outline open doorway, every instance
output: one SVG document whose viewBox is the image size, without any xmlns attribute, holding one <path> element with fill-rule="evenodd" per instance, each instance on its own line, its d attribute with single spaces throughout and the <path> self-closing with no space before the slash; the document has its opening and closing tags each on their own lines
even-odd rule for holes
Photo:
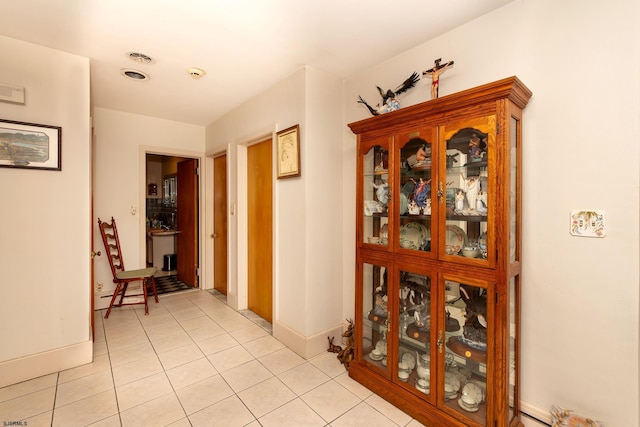
<svg viewBox="0 0 640 427">
<path fill-rule="evenodd" d="M 190 158 L 146 153 L 146 261 L 148 266 L 153 266 L 157 268 L 156 278 L 161 287 L 166 284 L 167 292 L 199 287 L 198 261 L 199 257 L 198 249 L 199 245 L 198 218 L 199 206 L 198 193 L 198 160 Z"/>
</svg>

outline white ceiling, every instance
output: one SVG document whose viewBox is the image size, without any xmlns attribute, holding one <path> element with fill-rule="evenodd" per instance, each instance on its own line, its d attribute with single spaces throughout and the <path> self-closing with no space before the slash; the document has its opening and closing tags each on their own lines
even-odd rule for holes
<svg viewBox="0 0 640 427">
<path fill-rule="evenodd" d="M 171 0 L 8 0 L 0 2 L 0 34 L 87 57 L 91 59 L 91 89 L 95 106 L 201 125 L 206 125 L 304 66 L 309 65 L 341 78 L 346 78 L 504 5 L 514 0 L 226 0 L 193 0 L 186 2 Z M 149 81 L 135 81 L 121 77 L 122 68 L 133 68 L 149 74 Z M 154 58 L 154 64 L 142 64 L 128 59 L 127 52 L 141 52 Z M 187 72 L 188 67 L 202 68 L 208 73 L 199 80 L 192 79 Z M 21 82 L 1 82 L 15 85 Z"/>
</svg>

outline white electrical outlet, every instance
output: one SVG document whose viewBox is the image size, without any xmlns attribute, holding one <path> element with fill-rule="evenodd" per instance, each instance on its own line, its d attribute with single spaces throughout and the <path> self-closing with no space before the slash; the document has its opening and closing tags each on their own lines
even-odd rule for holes
<svg viewBox="0 0 640 427">
<path fill-rule="evenodd" d="M 101 292 L 103 289 L 103 283 L 99 281 L 98 281 L 96 285 L 96 288 L 97 292 Z"/>
<path fill-rule="evenodd" d="M 130 212 L 132 216 L 136 215 L 137 211 L 137 207 L 135 205 L 131 205 L 130 210 Z"/>
<path fill-rule="evenodd" d="M 570 232 L 572 236 L 587 237 L 596 237 L 600 238 L 605 237 L 605 212 L 598 210 L 572 210 L 570 216 Z"/>
</svg>

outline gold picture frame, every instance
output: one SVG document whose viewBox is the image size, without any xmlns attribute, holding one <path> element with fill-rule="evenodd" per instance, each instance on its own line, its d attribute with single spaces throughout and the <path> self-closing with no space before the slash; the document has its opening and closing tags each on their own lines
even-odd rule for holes
<svg viewBox="0 0 640 427">
<path fill-rule="evenodd" d="M 301 175 L 300 164 L 300 147 L 299 124 L 277 132 L 277 179 L 296 177 Z"/>
</svg>

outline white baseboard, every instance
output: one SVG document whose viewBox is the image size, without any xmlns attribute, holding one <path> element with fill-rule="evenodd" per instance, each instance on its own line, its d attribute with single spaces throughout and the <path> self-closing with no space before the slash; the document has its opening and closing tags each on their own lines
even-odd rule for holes
<svg viewBox="0 0 640 427">
<path fill-rule="evenodd" d="M 327 337 L 335 337 L 334 344 L 340 344 L 342 341 L 341 335 L 343 332 L 343 327 L 342 323 L 319 333 L 306 337 L 276 321 L 273 324 L 273 336 L 284 344 L 293 351 L 305 359 L 309 359 L 322 353 L 327 351 L 328 347 L 328 341 Z"/>
<path fill-rule="evenodd" d="M 549 410 L 543 410 L 530 404 L 526 402 L 521 400 L 520 404 L 521 408 L 520 408 L 524 418 L 526 417 L 529 422 L 525 422 L 525 427 L 534 426 L 551 426 L 551 416 Z M 528 414 L 531 417 L 527 417 Z M 541 420 L 544 423 L 540 423 Z"/>
<path fill-rule="evenodd" d="M 93 358 L 93 341 L 91 340 L 84 342 L 53 350 L 43 352 L 6 361 L 0 363 L 0 388 L 49 374 L 87 364 L 92 362 Z"/>
<path fill-rule="evenodd" d="M 113 295 L 113 289 L 109 292 L 104 292 L 106 291 L 98 292 L 94 293 L 94 310 L 99 310 L 108 308 L 111 299 Z"/>
</svg>

